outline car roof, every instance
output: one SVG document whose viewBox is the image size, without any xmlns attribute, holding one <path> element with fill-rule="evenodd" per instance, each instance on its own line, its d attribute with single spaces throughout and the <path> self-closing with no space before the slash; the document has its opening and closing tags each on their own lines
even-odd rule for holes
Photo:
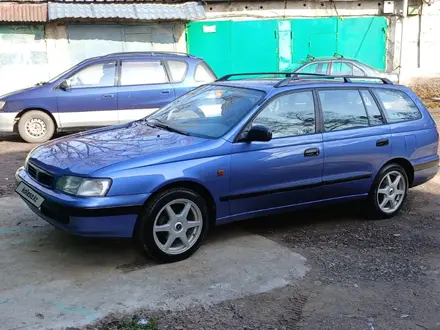
<svg viewBox="0 0 440 330">
<path fill-rule="evenodd" d="M 217 80 L 214 84 L 262 90 L 268 92 L 279 88 L 280 90 L 304 88 L 329 87 L 329 86 L 341 88 L 354 87 L 375 87 L 383 85 L 391 86 L 395 85 L 391 81 L 385 78 L 377 77 L 336 76 L 312 74 L 276 73 L 282 75 L 290 75 L 290 77 L 282 78 L 258 78 L 231 80 L 228 79 L 235 76 L 243 76 L 247 74 L 229 75 L 225 76 Z M 258 75 L 258 73 L 249 73 L 249 75 Z M 371 82 L 365 81 L 367 80 L 371 80 Z M 364 80 L 362 81 L 355 81 L 357 80 Z"/>
<path fill-rule="evenodd" d="M 123 59 L 144 58 L 163 58 L 189 61 L 194 60 L 202 60 L 201 58 L 185 53 L 176 52 L 154 51 L 146 51 L 144 52 L 126 52 L 112 53 L 105 55 L 92 58 L 88 60 L 105 59 Z"/>
<path fill-rule="evenodd" d="M 309 60 L 302 64 L 304 65 L 312 63 L 319 63 L 333 61 L 352 62 L 356 63 L 363 64 L 363 63 L 355 59 L 347 58 L 328 57 L 327 57 L 323 57 L 323 58 Z"/>
</svg>

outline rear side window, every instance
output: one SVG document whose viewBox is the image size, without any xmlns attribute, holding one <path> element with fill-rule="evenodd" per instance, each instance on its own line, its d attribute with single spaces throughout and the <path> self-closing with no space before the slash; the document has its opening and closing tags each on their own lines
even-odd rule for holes
<svg viewBox="0 0 440 330">
<path fill-rule="evenodd" d="M 328 132 L 369 126 L 367 115 L 360 94 L 358 90 L 320 90 L 318 93 L 323 113 L 324 125 L 324 130 Z"/>
<path fill-rule="evenodd" d="M 167 61 L 171 76 L 170 78 L 172 83 L 173 82 L 180 82 L 184 80 L 187 70 L 188 65 L 187 63 L 183 61 L 178 61 L 170 60 L 168 61 Z"/>
<path fill-rule="evenodd" d="M 327 74 L 328 67 L 328 63 L 326 62 L 322 62 L 324 63 L 318 63 L 310 64 L 297 71 L 300 73 L 304 73 L 323 74 Z"/>
<path fill-rule="evenodd" d="M 216 79 L 212 72 L 207 66 L 205 63 L 201 62 L 202 63 L 197 64 L 195 71 L 194 78 L 195 81 L 200 82 L 207 83 L 212 82 Z"/>
<path fill-rule="evenodd" d="M 350 63 L 340 62 L 333 62 L 332 65 L 332 70 L 331 70 L 333 75 L 353 75 L 353 67 Z"/>
<path fill-rule="evenodd" d="M 351 63 L 345 62 L 333 62 L 332 66 L 332 70 L 331 70 L 333 75 L 349 75 L 360 76 L 364 76 L 364 73 L 357 67 Z"/>
<path fill-rule="evenodd" d="M 367 112 L 370 124 L 370 126 L 375 126 L 380 125 L 384 123 L 384 119 L 379 109 L 370 92 L 366 90 L 361 90 L 360 92 L 362 96 Z"/>
<path fill-rule="evenodd" d="M 163 66 L 160 61 L 123 61 L 121 68 L 120 85 L 125 86 L 133 85 L 137 85 L 156 84 L 169 82 L 167 77 Z"/>
<path fill-rule="evenodd" d="M 416 106 L 409 96 L 402 92 L 393 90 L 380 89 L 376 89 L 375 92 L 379 100 L 382 104 L 385 111 L 385 115 L 389 123 L 393 123 L 405 121 L 415 120 L 421 118 L 421 114 Z"/>
</svg>

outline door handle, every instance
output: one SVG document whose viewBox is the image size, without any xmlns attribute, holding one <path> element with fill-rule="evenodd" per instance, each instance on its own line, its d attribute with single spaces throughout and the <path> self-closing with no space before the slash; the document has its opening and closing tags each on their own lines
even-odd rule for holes
<svg viewBox="0 0 440 330">
<path fill-rule="evenodd" d="M 317 156 L 321 153 L 320 152 L 319 148 L 309 148 L 311 149 L 306 149 L 304 152 L 304 156 L 307 157 Z"/>
<path fill-rule="evenodd" d="M 162 91 L 161 94 L 168 94 L 171 92 L 168 90 L 164 91 Z"/>
<path fill-rule="evenodd" d="M 106 98 L 113 98 L 114 96 L 114 94 L 107 94 L 102 97 Z"/>
<path fill-rule="evenodd" d="M 380 139 L 376 141 L 376 145 L 377 147 L 381 147 L 389 145 L 389 140 L 385 138 L 384 139 Z"/>
</svg>

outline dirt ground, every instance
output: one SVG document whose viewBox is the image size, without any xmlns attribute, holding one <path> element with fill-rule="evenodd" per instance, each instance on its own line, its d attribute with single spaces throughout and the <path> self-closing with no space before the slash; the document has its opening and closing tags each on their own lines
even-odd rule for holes
<svg viewBox="0 0 440 330">
<path fill-rule="evenodd" d="M 229 225 L 232 231 L 236 225 L 252 234 L 262 235 L 285 246 L 307 258 L 308 273 L 299 283 L 262 294 L 258 294 L 209 306 L 195 306 L 179 311 L 140 311 L 133 315 L 113 315 L 87 328 L 92 329 L 142 329 L 142 327 L 124 327 L 134 318 L 151 318 L 155 320 L 158 329 L 190 330 L 227 329 L 296 329 L 319 330 L 335 329 L 398 330 L 440 329 L 440 174 L 429 183 L 411 190 L 404 208 L 400 214 L 392 219 L 381 221 L 371 221 L 365 220 L 357 204 L 352 204 L 243 222 Z M 33 146 L 22 143 L 16 136 L 0 139 L 0 194 L 7 195 L 13 191 L 13 176 L 16 169 L 23 163 L 26 154 Z M 440 112 L 434 111 L 435 116 L 439 118 Z"/>
</svg>

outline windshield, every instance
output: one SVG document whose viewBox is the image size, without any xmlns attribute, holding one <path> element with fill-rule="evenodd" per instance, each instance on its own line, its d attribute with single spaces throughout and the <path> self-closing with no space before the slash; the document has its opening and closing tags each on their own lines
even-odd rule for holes
<svg viewBox="0 0 440 330">
<path fill-rule="evenodd" d="M 266 94 L 262 91 L 242 88 L 213 85 L 205 85 L 186 94 L 172 102 L 157 112 L 146 118 L 147 122 L 163 126 L 165 125 L 177 132 L 181 132 L 185 134 L 211 138 L 217 138 L 222 136 L 241 120 Z"/>
</svg>

